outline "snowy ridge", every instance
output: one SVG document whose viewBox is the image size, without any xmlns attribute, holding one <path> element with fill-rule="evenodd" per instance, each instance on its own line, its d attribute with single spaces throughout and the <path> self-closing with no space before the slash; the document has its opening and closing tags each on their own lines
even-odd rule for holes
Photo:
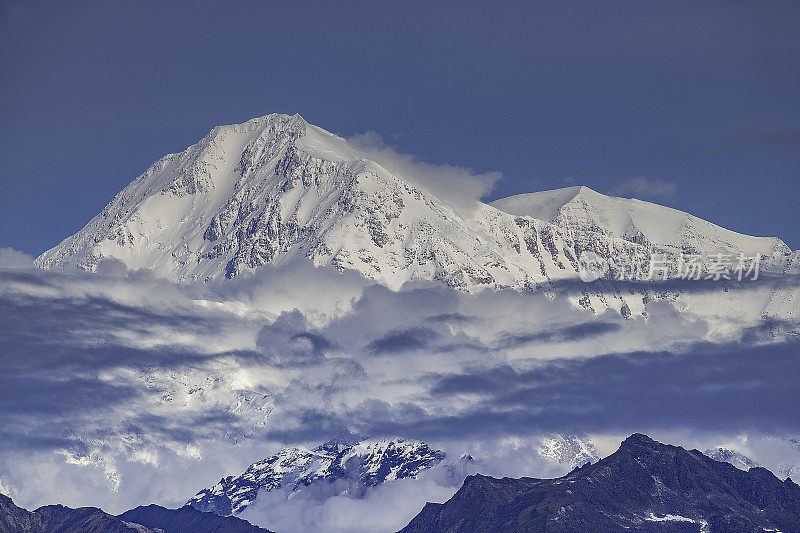
<svg viewBox="0 0 800 533">
<path fill-rule="evenodd" d="M 586 434 L 547 434 L 541 440 L 541 444 L 538 451 L 539 455 L 550 462 L 568 466 L 571 470 L 589 463 L 596 463 L 600 458 L 591 439 Z"/>
<path fill-rule="evenodd" d="M 567 230 L 572 237 L 576 239 L 597 234 L 640 244 L 666 248 L 674 252 L 687 254 L 742 253 L 749 256 L 760 254 L 770 257 L 774 254 L 787 254 L 791 251 L 781 240 L 773 237 L 753 237 L 731 231 L 681 211 L 640 200 L 606 196 L 584 186 L 575 186 L 561 189 L 517 195 L 494 201 L 491 205 L 505 212 L 519 216 L 528 216 L 553 223 Z"/>
<path fill-rule="evenodd" d="M 295 491 L 313 486 L 332 493 L 347 492 L 357 497 L 368 488 L 385 482 L 416 477 L 419 473 L 440 463 L 446 457 L 443 452 L 432 449 L 425 443 L 400 439 L 368 439 L 357 442 L 332 440 L 312 450 L 301 447 L 292 447 L 251 465 L 242 475 L 225 477 L 213 487 L 201 490 L 186 503 L 197 509 L 225 516 L 240 513 L 255 500 L 259 492 L 280 489 Z"/>
<path fill-rule="evenodd" d="M 749 317 L 774 316 L 799 320 L 800 294 L 796 281 L 800 272 L 800 257 L 778 239 L 744 236 L 676 210 L 637 200 L 608 197 L 583 186 L 515 196 L 487 204 L 479 203 L 467 214 L 378 164 L 343 139 L 294 116 L 273 114 L 236 125 L 218 127 L 185 151 L 163 157 L 122 191 L 80 231 L 41 255 L 35 263 L 42 268 L 71 267 L 94 270 L 102 258 L 117 258 L 129 268 L 147 268 L 172 281 L 205 281 L 241 275 L 267 264 L 281 264 L 298 257 L 310 258 L 315 264 L 355 271 L 394 290 L 414 279 L 439 281 L 455 289 L 472 292 L 488 289 L 540 290 L 550 294 L 561 283 L 579 280 L 579 256 L 588 250 L 606 259 L 625 257 L 636 259 L 659 253 L 676 265 L 679 253 L 761 254 L 764 271 L 781 277 L 776 286 L 745 296 Z M 679 301 L 681 292 L 578 284 L 572 298 L 576 304 L 598 312 L 610 308 L 626 316 L 645 314 L 646 302 L 659 299 Z M 698 301 L 685 297 L 682 306 L 716 313 L 729 307 L 702 295 Z M 619 269 L 613 265 L 604 278 L 615 279 Z"/>
<path fill-rule="evenodd" d="M 741 470 L 747 471 L 751 468 L 759 467 L 760 465 L 742 453 L 737 451 L 722 447 L 715 447 L 717 448 L 707 450 L 702 453 L 715 460 L 729 463 Z"/>
</svg>

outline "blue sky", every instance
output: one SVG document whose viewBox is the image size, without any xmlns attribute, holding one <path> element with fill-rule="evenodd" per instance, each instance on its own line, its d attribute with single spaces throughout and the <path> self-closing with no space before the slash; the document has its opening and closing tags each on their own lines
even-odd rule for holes
<svg viewBox="0 0 800 533">
<path fill-rule="evenodd" d="M 604 192 L 637 196 L 675 207 L 745 233 L 780 236 L 793 248 L 800 248 L 800 211 L 796 208 L 800 182 L 800 34 L 800 3 L 794 2 L 451 2 L 89 2 L 27 2 L 8 0 L 0 3 L 0 243 L 36 255 L 80 228 L 120 190 L 163 153 L 180 151 L 216 126 L 274 112 L 300 113 L 310 122 L 347 136 L 373 129 L 401 151 L 433 163 L 446 163 L 504 174 L 489 198 L 580 183 Z"/>
</svg>

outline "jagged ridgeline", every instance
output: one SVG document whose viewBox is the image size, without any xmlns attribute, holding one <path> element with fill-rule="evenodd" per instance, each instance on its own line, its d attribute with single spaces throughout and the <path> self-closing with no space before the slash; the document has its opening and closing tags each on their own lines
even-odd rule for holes
<svg viewBox="0 0 800 533">
<path fill-rule="evenodd" d="M 460 489 L 446 503 L 428 503 L 402 531 L 406 533 L 468 533 L 476 531 L 496 532 L 609 533 L 623 532 L 656 533 L 738 533 L 769 532 L 800 533 L 800 487 L 790 479 L 782 481 L 765 468 L 752 466 L 746 471 L 704 455 L 700 451 L 662 444 L 639 433 L 628 437 L 615 453 L 593 464 L 587 463 L 556 479 L 494 478 L 478 474 L 467 476 Z M 75 533 L 89 531 L 101 533 L 196 533 L 213 532 L 270 533 L 239 518 L 230 516 L 232 506 L 247 506 L 257 490 L 269 491 L 282 484 L 290 491 L 318 483 L 333 483 L 333 477 L 348 477 L 337 469 L 351 462 L 348 458 L 359 457 L 353 467 L 368 485 L 412 476 L 444 459 L 442 454 L 418 442 L 367 439 L 356 442 L 329 441 L 315 450 L 291 449 L 255 464 L 241 478 L 225 478 L 233 483 L 219 487 L 217 504 L 226 499 L 226 508 L 203 512 L 197 508 L 212 502 L 205 497 L 215 491 L 202 491 L 183 508 L 169 509 L 155 505 L 141 506 L 116 516 L 91 507 L 73 509 L 59 505 L 43 506 L 31 512 L 16 506 L 10 498 L 0 494 L 0 533 Z"/>
<path fill-rule="evenodd" d="M 225 477 L 213 487 L 201 490 L 186 503 L 199 510 L 211 512 L 225 516 L 240 513 L 255 501 L 260 492 L 282 489 L 290 492 L 301 491 L 310 487 L 327 489 L 332 494 L 346 492 L 354 497 L 360 497 L 370 488 L 386 482 L 415 477 L 422 472 L 441 463 L 445 458 L 445 454 L 421 442 L 398 439 L 337 440 L 333 439 L 312 450 L 300 447 L 289 448 L 251 465 L 242 475 Z"/>
<path fill-rule="evenodd" d="M 401 533 L 534 532 L 565 532 L 606 533 L 615 532 L 664 533 L 705 533 L 800 532 L 800 487 L 790 479 L 782 481 L 766 469 L 757 467 L 745 472 L 727 463 L 716 461 L 695 450 L 661 444 L 644 435 L 636 434 L 626 439 L 615 453 L 597 463 L 580 467 L 563 477 L 555 479 L 513 478 L 499 479 L 478 475 L 468 477 L 459 491 L 444 504 L 428 503 Z"/>
</svg>

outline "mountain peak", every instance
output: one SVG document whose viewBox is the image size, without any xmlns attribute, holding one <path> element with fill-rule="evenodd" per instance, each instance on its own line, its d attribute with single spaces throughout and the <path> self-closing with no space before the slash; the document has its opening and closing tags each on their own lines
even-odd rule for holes
<svg viewBox="0 0 800 533">
<path fill-rule="evenodd" d="M 575 186 L 570 186 L 556 189 L 552 189 L 551 192 L 556 192 L 560 191 L 566 193 L 573 194 L 573 198 L 579 194 L 590 195 L 594 195 L 607 196 L 596 191 L 587 186 L 583 185 L 577 185 Z"/>
<path fill-rule="evenodd" d="M 593 465 L 580 468 L 563 477 L 554 479 L 508 478 L 498 479 L 479 475 L 468 477 L 461 489 L 446 503 L 426 507 L 401 532 L 422 533 L 481 531 L 539 531 L 551 523 L 557 531 L 585 531 L 588 523 L 593 531 L 638 531 L 642 532 L 685 531 L 779 531 L 800 533 L 800 487 L 790 482 L 782 482 L 766 469 L 754 468 L 745 472 L 702 456 L 698 452 L 659 443 L 643 434 L 634 434 L 623 441 L 619 451 Z"/>
<path fill-rule="evenodd" d="M 632 434 L 622 441 L 621 448 L 627 448 L 635 446 L 645 446 L 651 448 L 664 445 L 659 443 L 645 434 L 639 433 Z"/>
<path fill-rule="evenodd" d="M 260 132 L 270 128 L 272 132 L 290 132 L 296 135 L 304 133 L 305 129 L 309 124 L 298 114 L 291 115 L 282 113 L 274 113 L 252 118 L 244 122 L 215 126 L 201 142 L 206 139 L 220 136 L 224 136 L 228 134 Z"/>
<path fill-rule="evenodd" d="M 614 239 L 621 239 L 633 243 L 670 248 L 679 252 L 698 254 L 726 253 L 735 255 L 740 252 L 750 256 L 760 253 L 769 256 L 775 253 L 788 253 L 789 249 L 781 240 L 773 237 L 753 237 L 732 231 L 679 210 L 640 200 L 604 195 L 584 185 L 516 195 L 494 201 L 490 204 L 497 209 L 516 216 L 533 218 L 546 221 L 565 229 L 576 239 L 583 240 L 598 233 Z"/>
</svg>

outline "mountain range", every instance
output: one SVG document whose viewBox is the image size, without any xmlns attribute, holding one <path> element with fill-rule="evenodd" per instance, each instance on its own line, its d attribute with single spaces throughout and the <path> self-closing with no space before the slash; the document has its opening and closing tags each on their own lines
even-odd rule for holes
<svg viewBox="0 0 800 533">
<path fill-rule="evenodd" d="M 35 264 L 43 268 L 70 267 L 94 270 L 102 259 L 115 258 L 131 269 L 146 268 L 171 281 L 209 281 L 240 276 L 268 264 L 281 265 L 299 257 L 342 270 L 348 269 L 395 290 L 411 280 L 435 280 L 455 289 L 472 292 L 489 289 L 539 290 L 551 295 L 562 285 L 570 286 L 573 303 L 598 312 L 610 308 L 626 316 L 645 314 L 648 301 L 665 299 L 694 310 L 725 309 L 730 304 L 709 301 L 707 288 L 694 295 L 685 289 L 640 283 L 633 289 L 612 282 L 619 277 L 639 281 L 650 278 L 649 258 L 659 257 L 668 264 L 666 275 L 675 278 L 681 254 L 723 255 L 733 264 L 740 255 L 749 259 L 749 268 L 757 256 L 762 276 L 771 281 L 746 293 L 748 318 L 767 316 L 796 321 L 798 317 L 800 259 L 779 238 L 744 236 L 683 212 L 639 200 L 610 197 L 581 186 L 525 194 L 465 207 L 432 192 L 415 177 L 388 170 L 357 145 L 294 116 L 273 114 L 239 124 L 214 128 L 207 136 L 181 153 L 165 155 L 127 186 L 85 227 L 36 259 Z M 595 284 L 572 283 L 580 279 L 581 257 L 590 251 L 609 265 Z M 723 280 L 711 294 L 718 295 L 742 282 Z M 705 263 L 701 267 L 704 276 L 712 271 Z"/>
<path fill-rule="evenodd" d="M 441 470 L 439 476 L 447 486 L 459 486 L 468 474 L 479 471 L 483 465 L 464 452 L 457 460 L 449 460 L 443 451 L 434 449 L 422 442 L 405 439 L 389 439 L 363 438 L 346 431 L 311 450 L 303 447 L 286 448 L 271 456 L 252 464 L 242 474 L 226 476 L 212 487 L 201 490 L 185 504 L 199 510 L 224 516 L 239 515 L 258 499 L 259 495 L 275 490 L 284 490 L 296 497 L 303 497 L 304 490 L 312 492 L 311 498 L 328 497 L 345 494 L 352 498 L 362 498 L 370 488 L 400 479 L 415 478 L 424 472 L 438 466 Z M 537 454 L 554 468 L 560 466 L 573 470 L 602 461 L 592 440 L 587 434 L 549 434 L 542 435 Z M 717 446 L 702 453 L 717 462 L 724 462 L 744 471 L 761 466 L 741 452 Z"/>
<path fill-rule="evenodd" d="M 403 529 L 402 533 L 515 532 L 684 532 L 705 533 L 714 532 L 737 533 L 772 532 L 794 533 L 800 531 L 800 487 L 791 480 L 781 481 L 765 468 L 755 467 L 745 472 L 727 463 L 714 460 L 697 451 L 659 443 L 642 434 L 634 434 L 626 439 L 615 453 L 595 463 L 578 468 L 558 479 L 510 478 L 498 479 L 480 475 L 469 476 L 456 494 L 444 504 L 430 503 Z"/>
<path fill-rule="evenodd" d="M 494 478 L 478 474 L 468 475 L 455 495 L 444 503 L 428 503 L 402 531 L 406 533 L 469 532 L 638 532 L 645 533 L 684 532 L 705 533 L 800 532 L 800 487 L 790 479 L 782 481 L 765 468 L 751 466 L 747 471 L 711 458 L 697 450 L 662 444 L 642 434 L 634 434 L 624 440 L 617 451 L 606 458 L 580 465 L 563 477 L 552 479 L 518 478 Z M 252 480 L 243 475 L 240 490 L 220 491 L 218 497 L 228 500 L 231 510 L 252 501 L 255 490 L 272 490 L 276 484 L 292 484 L 294 491 L 304 484 L 333 483 L 338 465 L 361 473 L 360 483 L 373 486 L 382 482 L 414 475 L 444 458 L 442 454 L 420 443 L 368 439 L 357 442 L 328 442 L 309 454 L 317 453 L 321 457 L 296 461 L 283 452 L 249 468 Z M 73 509 L 59 505 L 43 506 L 31 512 L 16 506 L 11 499 L 0 494 L 0 533 L 205 533 L 269 533 L 241 519 L 198 510 L 198 505 L 211 503 L 203 490 L 183 508 L 169 509 L 155 505 L 141 506 L 116 516 L 88 507 Z M 343 456 L 355 457 L 371 447 L 374 453 L 363 454 L 353 464 Z M 230 483 L 218 487 L 237 487 L 236 478 L 226 478 Z M 285 465 L 271 459 L 289 458 Z M 308 467 L 315 460 L 319 469 Z"/>
</svg>

